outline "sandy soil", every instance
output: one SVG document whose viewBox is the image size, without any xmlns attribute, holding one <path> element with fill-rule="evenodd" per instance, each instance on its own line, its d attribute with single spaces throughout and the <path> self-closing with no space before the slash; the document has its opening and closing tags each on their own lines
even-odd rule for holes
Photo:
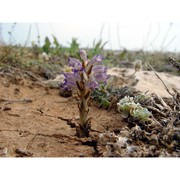
<svg viewBox="0 0 180 180">
<path fill-rule="evenodd" d="M 81 157 L 79 156 L 89 157 L 96 156 L 96 151 L 93 145 L 87 143 L 92 139 L 86 139 L 80 140 L 77 138 L 75 129 L 70 121 L 74 121 L 75 124 L 78 114 L 77 101 L 74 97 L 66 98 L 59 96 L 59 89 L 51 89 L 33 84 L 33 82 L 29 80 L 22 80 L 17 83 L 10 82 L 10 79 L 1 77 L 0 82 L 1 86 L 0 91 L 0 150 L 0 156 L 6 156 L 10 157 L 19 156 L 48 157 Z M 92 130 L 101 132 L 122 126 L 120 115 L 116 113 L 106 111 L 93 106 L 91 106 L 89 115 L 92 119 L 91 122 Z"/>
<path fill-rule="evenodd" d="M 136 88 L 136 90 L 143 92 L 148 92 L 148 94 L 155 93 L 162 97 L 171 97 L 171 95 L 166 91 L 165 87 L 161 81 L 161 80 L 157 78 L 157 77 L 153 71 L 140 71 L 135 74 L 136 75 L 132 77 L 130 76 L 134 73 L 134 69 L 126 68 L 113 68 L 109 69 L 108 73 L 115 77 L 116 81 L 116 87 L 120 87 L 128 85 Z M 171 92 L 173 92 L 173 88 L 178 89 L 176 90 L 180 91 L 180 76 L 176 76 L 166 73 L 162 72 L 158 73 L 157 71 L 157 73 L 162 80 L 166 85 L 170 91 Z M 123 80 L 128 79 L 125 81 Z"/>
<path fill-rule="evenodd" d="M 112 132 L 119 128 L 125 127 L 126 123 L 122 121 L 122 118 L 120 114 L 114 111 L 109 111 L 99 108 L 92 104 L 91 103 L 89 116 L 91 117 L 91 130 L 89 138 L 77 138 L 76 133 L 75 124 L 77 124 L 78 115 L 77 102 L 76 96 L 68 97 L 70 98 L 60 97 L 58 89 L 50 89 L 45 86 L 39 85 L 35 82 L 29 79 L 23 78 L 15 78 L 12 76 L 1 76 L 0 81 L 0 157 L 60 157 L 93 157 L 100 156 L 96 146 L 97 144 L 96 139 L 99 133 L 105 132 L 108 130 Z M 143 92 L 148 90 L 151 92 L 155 92 L 163 96 L 169 96 L 162 84 L 152 72 L 139 72 L 135 75 L 139 80 L 135 87 Z M 134 79 L 125 83 L 122 79 L 122 74 L 126 74 L 127 76 L 133 73 L 133 70 L 126 70 L 114 68 L 108 71 L 117 78 L 113 83 L 118 86 L 133 84 Z M 159 73 L 166 84 L 170 89 L 174 87 L 180 90 L 180 77 L 171 76 L 171 75 L 163 73 Z"/>
</svg>

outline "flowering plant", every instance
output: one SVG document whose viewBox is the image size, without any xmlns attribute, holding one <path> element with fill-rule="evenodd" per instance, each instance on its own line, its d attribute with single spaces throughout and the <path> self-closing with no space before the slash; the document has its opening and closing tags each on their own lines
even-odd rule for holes
<svg viewBox="0 0 180 180">
<path fill-rule="evenodd" d="M 64 81 L 62 85 L 64 91 L 68 91 L 74 89 L 75 89 L 79 98 L 79 102 L 78 106 L 79 110 L 79 128 L 77 131 L 79 137 L 84 137 L 89 135 L 90 122 L 87 116 L 89 111 L 88 105 L 89 99 L 90 101 L 91 92 L 96 88 L 98 88 L 101 83 L 106 83 L 106 82 L 109 77 L 110 76 L 105 73 L 107 73 L 107 69 L 106 67 L 102 65 L 102 61 L 103 57 L 99 55 L 94 56 L 91 60 L 88 59 L 86 51 L 81 49 L 80 52 L 80 56 L 82 60 L 83 61 L 77 60 L 79 59 L 69 57 L 68 62 L 68 63 L 71 68 L 71 72 L 67 72 L 63 74 L 65 77 Z"/>
</svg>

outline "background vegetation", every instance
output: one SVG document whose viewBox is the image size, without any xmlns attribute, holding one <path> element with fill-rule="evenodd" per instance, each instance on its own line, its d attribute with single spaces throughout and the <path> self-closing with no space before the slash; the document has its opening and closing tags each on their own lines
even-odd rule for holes
<svg viewBox="0 0 180 180">
<path fill-rule="evenodd" d="M 101 38 L 98 40 L 94 40 L 92 48 L 85 47 L 81 47 L 78 41 L 78 38 L 72 38 L 71 42 L 69 42 L 69 46 L 66 47 L 59 43 L 58 38 L 54 35 L 51 37 L 45 37 L 41 46 L 40 43 L 40 34 L 38 34 L 37 39 L 32 42 L 30 47 L 27 46 L 27 40 L 24 45 L 19 45 L 14 43 L 15 41 L 13 34 L 16 24 L 15 22 L 10 33 L 9 31 L 9 43 L 7 44 L 0 43 L 0 66 L 9 66 L 9 65 L 25 69 L 32 70 L 43 76 L 48 79 L 54 77 L 57 73 L 61 72 L 61 70 L 67 63 L 67 59 L 69 56 L 79 58 L 79 49 L 84 48 L 87 52 L 90 58 L 97 54 L 101 54 L 105 57 L 104 64 L 109 67 L 124 67 L 129 68 L 133 67 L 133 62 L 136 60 L 141 60 L 144 65 L 147 61 L 153 66 L 156 71 L 164 72 L 168 72 L 177 75 L 177 72 L 169 62 L 168 58 L 171 56 L 178 62 L 180 62 L 180 53 L 167 52 L 162 50 L 160 51 L 155 51 L 151 52 L 142 50 L 132 51 L 125 48 L 118 51 L 108 50 L 104 48 L 108 42 L 103 42 Z M 143 66 L 144 70 L 150 70 L 149 67 Z M 163 41 L 167 40 L 165 36 Z M 29 32 L 27 39 L 28 39 L 30 34 Z"/>
</svg>

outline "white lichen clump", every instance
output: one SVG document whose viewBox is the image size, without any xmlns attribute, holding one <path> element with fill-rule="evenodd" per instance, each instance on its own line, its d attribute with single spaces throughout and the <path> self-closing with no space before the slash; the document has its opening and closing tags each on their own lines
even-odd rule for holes
<svg viewBox="0 0 180 180">
<path fill-rule="evenodd" d="M 124 98 L 119 101 L 119 103 L 117 103 L 118 107 L 118 111 L 123 113 L 124 116 L 127 117 L 131 116 L 140 120 L 141 120 L 145 121 L 149 119 L 149 117 L 151 114 L 148 110 L 147 108 L 142 107 L 139 103 L 135 103 L 133 97 L 125 96 Z"/>
</svg>

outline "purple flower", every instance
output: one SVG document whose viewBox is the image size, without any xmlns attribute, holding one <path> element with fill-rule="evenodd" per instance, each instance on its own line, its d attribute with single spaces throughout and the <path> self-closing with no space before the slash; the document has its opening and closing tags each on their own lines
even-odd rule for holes
<svg viewBox="0 0 180 180">
<path fill-rule="evenodd" d="M 87 73 L 89 71 L 91 67 L 94 67 L 98 65 L 99 64 L 101 64 L 103 57 L 104 56 L 98 55 L 94 56 L 91 60 L 88 60 L 88 63 L 86 69 Z"/>
<path fill-rule="evenodd" d="M 109 77 L 110 76 L 106 74 L 107 70 L 107 68 L 105 66 L 101 65 L 97 65 L 93 67 L 92 70 L 92 74 L 96 82 L 97 81 L 99 83 L 106 83 L 106 82 Z"/>
<path fill-rule="evenodd" d="M 73 79 L 77 81 L 78 80 L 80 80 L 80 76 L 79 73 L 74 73 L 66 72 L 68 73 L 63 73 L 63 75 L 64 75 L 66 79 Z"/>
<path fill-rule="evenodd" d="M 80 75 L 77 71 L 76 73 L 63 73 L 63 74 L 65 77 L 64 84 L 63 82 L 64 87 L 70 89 L 68 88 L 73 88 L 77 86 L 76 83 L 78 81 L 80 81 Z"/>
<path fill-rule="evenodd" d="M 80 56 L 83 61 L 84 62 L 81 62 L 77 59 L 69 57 L 68 62 L 69 66 L 72 67 L 72 72 L 66 73 L 64 73 L 65 79 L 63 84 L 65 88 L 72 88 L 83 89 L 83 88 L 88 90 L 89 89 L 91 90 L 96 88 L 100 86 L 98 85 L 101 83 L 106 83 L 108 78 L 109 78 L 109 75 L 105 74 L 107 73 L 107 68 L 101 64 L 103 58 L 101 55 L 97 55 L 95 56 L 90 60 L 87 59 L 87 56 L 86 51 L 81 49 L 80 52 Z M 84 87 L 78 87 L 79 84 Z"/>
<path fill-rule="evenodd" d="M 91 79 L 87 82 L 86 86 L 90 89 L 94 89 L 98 87 L 99 86 L 98 82 L 92 79 Z"/>
<path fill-rule="evenodd" d="M 102 73 L 100 74 L 94 75 L 94 78 L 96 82 L 101 83 L 106 83 L 108 78 L 111 76 L 104 73 Z"/>
<path fill-rule="evenodd" d="M 107 69 L 108 68 L 102 65 L 97 65 L 93 67 L 92 70 L 93 74 L 104 73 L 106 73 Z"/>
<path fill-rule="evenodd" d="M 103 60 L 103 56 L 101 55 L 97 55 L 95 56 L 90 60 L 88 64 L 89 66 L 98 64 L 99 63 Z"/>
</svg>

